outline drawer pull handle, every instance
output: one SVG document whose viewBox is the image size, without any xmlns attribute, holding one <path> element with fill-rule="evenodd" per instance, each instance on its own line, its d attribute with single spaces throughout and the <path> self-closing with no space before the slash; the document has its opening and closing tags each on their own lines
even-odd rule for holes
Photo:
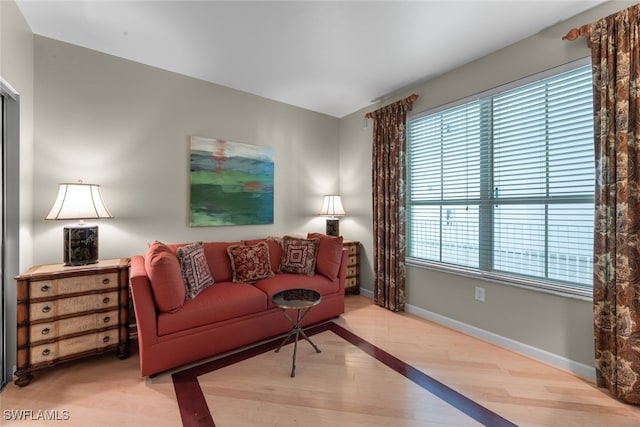
<svg viewBox="0 0 640 427">
<path fill-rule="evenodd" d="M 49 306 L 45 306 L 42 308 L 42 312 L 45 313 L 47 313 L 51 311 L 51 307 Z"/>
<path fill-rule="evenodd" d="M 40 332 L 44 335 L 48 335 L 50 333 L 50 329 L 49 328 L 45 328 Z"/>
<path fill-rule="evenodd" d="M 106 285 L 110 283 L 110 279 L 108 278 L 104 278 L 102 281 L 103 284 Z"/>
<path fill-rule="evenodd" d="M 44 292 L 48 292 L 50 290 L 50 286 L 48 285 L 44 285 L 41 287 L 41 291 Z"/>
<path fill-rule="evenodd" d="M 110 299 L 109 297 L 105 297 L 102 302 L 104 303 L 102 304 L 106 304 L 109 303 Z"/>
<path fill-rule="evenodd" d="M 49 356 L 51 352 L 50 349 L 47 348 L 42 351 L 42 355 L 45 356 Z"/>
<path fill-rule="evenodd" d="M 105 343 L 109 342 L 110 339 L 109 336 L 105 336 L 103 339 L 104 344 Z"/>
<path fill-rule="evenodd" d="M 109 323 L 111 320 L 109 316 L 105 316 L 103 320 L 104 323 Z"/>
</svg>

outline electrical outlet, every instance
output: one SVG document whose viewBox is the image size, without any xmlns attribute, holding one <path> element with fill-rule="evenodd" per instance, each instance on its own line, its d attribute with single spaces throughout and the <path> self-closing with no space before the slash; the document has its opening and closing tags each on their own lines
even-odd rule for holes
<svg viewBox="0 0 640 427">
<path fill-rule="evenodd" d="M 475 287 L 475 300 L 482 302 L 486 301 L 485 300 L 485 289 L 481 287 Z"/>
</svg>

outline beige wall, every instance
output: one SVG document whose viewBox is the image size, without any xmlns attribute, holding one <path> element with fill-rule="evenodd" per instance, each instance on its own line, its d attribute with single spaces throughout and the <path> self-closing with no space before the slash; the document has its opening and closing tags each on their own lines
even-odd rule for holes
<svg viewBox="0 0 640 427">
<path fill-rule="evenodd" d="M 62 221 L 43 221 L 54 200 L 58 183 L 79 180 L 101 184 L 106 202 L 115 218 L 100 221 L 100 258 L 131 256 L 145 251 L 148 242 L 157 239 L 168 242 L 186 242 L 200 240 L 233 240 L 302 231 L 323 231 L 325 222 L 318 215 L 324 193 L 338 191 L 338 119 L 312 112 L 72 45 L 37 36 L 35 40 L 35 90 L 37 95 L 34 168 L 34 258 L 37 263 L 60 262 L 62 258 Z M 275 218 L 274 225 L 189 228 L 189 135 L 197 135 L 272 147 L 275 154 Z"/>
<path fill-rule="evenodd" d="M 539 349 L 584 365 L 593 366 L 594 359 L 591 302 L 572 299 L 475 279 L 409 266 L 406 293 L 409 309 L 418 312 L 426 311 Z M 384 102 L 389 103 L 413 93 L 419 94 L 419 98 L 414 104 L 413 113 L 424 111 L 590 55 L 584 39 L 571 42 L 560 39 L 570 29 L 591 22 L 632 5 L 635 2 L 609 2 L 570 20 L 547 29 L 534 36 L 438 77 L 429 80 Z M 362 275 L 362 286 L 371 292 L 373 288 L 372 270 L 371 187 L 371 151 L 372 123 L 363 129 L 363 113 L 377 109 L 377 105 L 350 115 L 341 120 L 340 130 L 341 190 L 348 215 L 343 222 L 343 231 L 349 238 L 362 241 L 364 248 Z M 477 285 L 486 289 L 486 301 L 481 303 L 474 300 L 474 289 Z"/>
</svg>

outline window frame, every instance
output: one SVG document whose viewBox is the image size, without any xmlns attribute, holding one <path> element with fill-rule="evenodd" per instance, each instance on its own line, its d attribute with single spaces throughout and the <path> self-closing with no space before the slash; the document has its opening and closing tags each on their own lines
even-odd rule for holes
<svg viewBox="0 0 640 427">
<path fill-rule="evenodd" d="M 581 288 L 568 284 L 554 283 L 541 279 L 523 277 L 502 273 L 482 270 L 482 259 L 477 269 L 419 258 L 407 256 L 405 261 L 406 265 L 448 273 L 480 280 L 513 286 L 520 288 L 548 293 L 560 296 L 590 301 L 593 295 L 592 287 Z M 479 93 L 407 116 L 407 130 L 408 123 L 419 118 L 437 113 L 492 96 L 538 81 L 591 64 L 590 58 L 586 57 L 565 64 L 542 71 L 484 91 Z M 409 218 L 411 207 L 410 201 L 407 196 L 406 220 L 407 224 L 407 254 L 409 253 L 410 237 L 410 224 Z M 407 188 L 409 188 L 411 180 L 409 168 L 407 168 Z M 407 150 L 407 165 L 409 162 L 409 150 Z"/>
</svg>

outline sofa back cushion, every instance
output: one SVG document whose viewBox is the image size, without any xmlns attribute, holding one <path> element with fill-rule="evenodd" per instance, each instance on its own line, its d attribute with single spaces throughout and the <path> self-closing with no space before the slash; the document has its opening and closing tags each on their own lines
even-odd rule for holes
<svg viewBox="0 0 640 427">
<path fill-rule="evenodd" d="M 331 280 L 335 280 L 338 276 L 341 263 L 343 247 L 343 236 L 331 236 L 319 233 L 310 233 L 308 237 L 311 238 L 320 238 L 316 268 L 318 272 Z"/>
<path fill-rule="evenodd" d="M 215 282 L 223 282 L 232 280 L 232 270 L 231 265 L 227 251 L 228 246 L 242 244 L 242 242 L 204 242 L 202 245 L 210 272 Z M 169 244 L 168 246 L 172 251 L 176 252 L 178 248 L 187 245 L 186 243 L 182 243 L 178 244 Z"/>
<path fill-rule="evenodd" d="M 161 312 L 174 312 L 180 309 L 183 305 L 185 301 L 185 287 L 179 262 L 177 257 L 173 251 L 163 243 L 158 241 L 154 241 L 149 246 L 145 256 L 145 268 L 150 281 L 156 306 Z"/>
<path fill-rule="evenodd" d="M 204 252 L 208 262 L 211 274 L 216 282 L 220 282 L 231 281 L 233 276 L 232 268 L 227 249 L 229 246 L 241 244 L 241 242 L 207 242 L 203 243 Z"/>
</svg>

